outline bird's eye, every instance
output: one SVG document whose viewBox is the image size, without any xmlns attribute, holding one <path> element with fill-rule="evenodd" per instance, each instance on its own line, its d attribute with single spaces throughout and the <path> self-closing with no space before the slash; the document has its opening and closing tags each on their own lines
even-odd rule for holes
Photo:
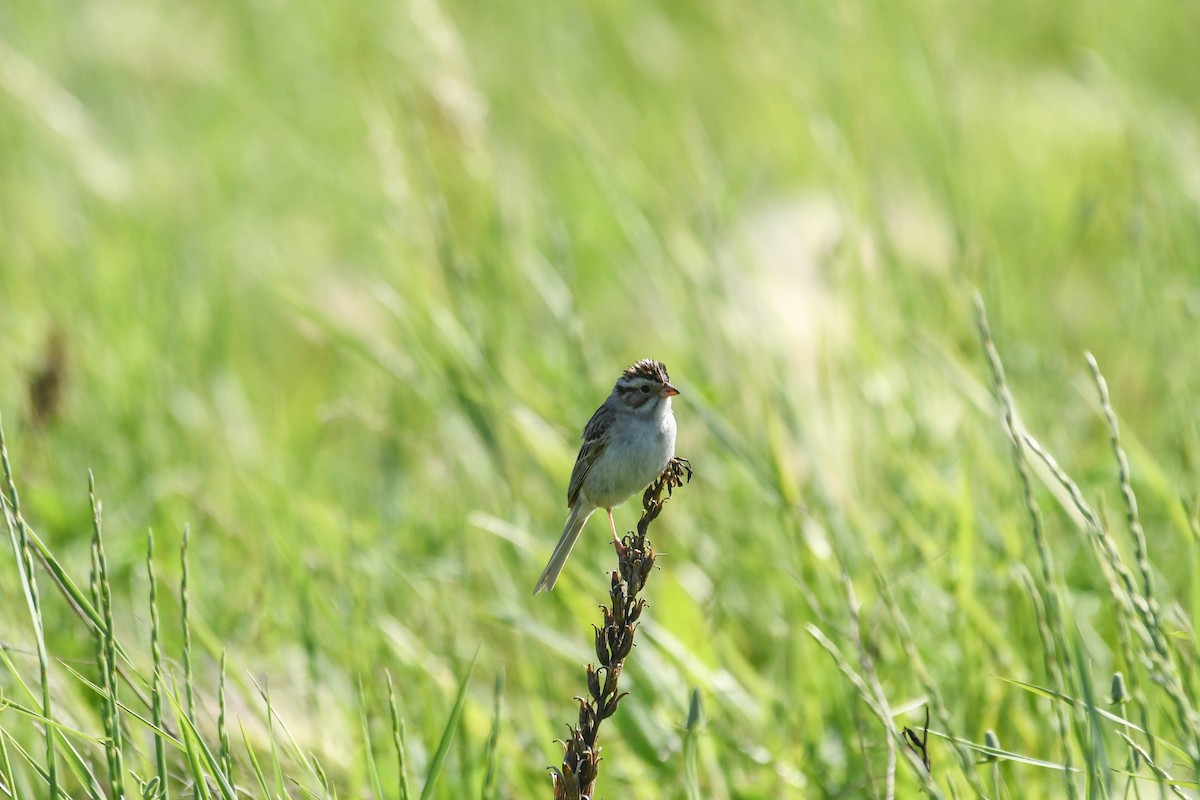
<svg viewBox="0 0 1200 800">
<path fill-rule="evenodd" d="M 650 393 L 650 387 L 647 385 L 643 384 L 640 388 L 641 393 L 646 394 Z"/>
</svg>

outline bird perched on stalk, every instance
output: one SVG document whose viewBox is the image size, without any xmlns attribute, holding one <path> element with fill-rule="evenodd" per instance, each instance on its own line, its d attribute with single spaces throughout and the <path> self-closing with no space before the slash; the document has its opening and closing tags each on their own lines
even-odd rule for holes
<svg viewBox="0 0 1200 800">
<path fill-rule="evenodd" d="M 587 519 L 598 509 L 606 510 L 616 547 L 622 547 L 613 519 L 612 509 L 646 487 L 660 475 L 674 455 L 676 428 L 671 399 L 680 393 L 670 382 L 665 364 L 644 358 L 628 367 L 616 382 L 609 396 L 593 415 L 583 430 L 583 442 L 571 475 L 567 496 L 569 512 L 562 534 L 533 592 L 552 589 Z"/>
</svg>

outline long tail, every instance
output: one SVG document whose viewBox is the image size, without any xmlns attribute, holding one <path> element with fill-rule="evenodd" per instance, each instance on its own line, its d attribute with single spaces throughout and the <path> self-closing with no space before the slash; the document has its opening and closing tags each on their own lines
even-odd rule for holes
<svg viewBox="0 0 1200 800">
<path fill-rule="evenodd" d="M 548 591 L 552 590 L 560 573 L 568 558 L 574 545 L 577 540 L 584 525 L 595 510 L 594 508 L 585 510 L 585 503 L 577 501 L 572 508 L 565 524 L 564 530 L 554 549 L 549 561 L 535 587 L 534 595 L 543 590 Z"/>
</svg>

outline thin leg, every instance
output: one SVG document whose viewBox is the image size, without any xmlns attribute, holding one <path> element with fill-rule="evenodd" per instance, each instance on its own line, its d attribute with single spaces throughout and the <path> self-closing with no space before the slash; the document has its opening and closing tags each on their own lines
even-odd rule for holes
<svg viewBox="0 0 1200 800">
<path fill-rule="evenodd" d="M 614 543 L 618 554 L 624 554 L 625 550 L 625 547 L 622 542 L 616 531 L 613 515 L 611 509 L 606 509 L 612 532 Z"/>
</svg>

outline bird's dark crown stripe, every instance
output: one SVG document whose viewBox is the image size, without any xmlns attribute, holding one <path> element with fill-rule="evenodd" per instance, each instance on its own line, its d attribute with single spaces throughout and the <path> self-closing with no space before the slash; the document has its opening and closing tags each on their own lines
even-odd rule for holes
<svg viewBox="0 0 1200 800">
<path fill-rule="evenodd" d="M 648 359 L 644 359 L 634 363 L 624 371 L 622 378 L 639 378 L 666 383 L 670 381 L 665 365 L 661 362 Z"/>
</svg>

